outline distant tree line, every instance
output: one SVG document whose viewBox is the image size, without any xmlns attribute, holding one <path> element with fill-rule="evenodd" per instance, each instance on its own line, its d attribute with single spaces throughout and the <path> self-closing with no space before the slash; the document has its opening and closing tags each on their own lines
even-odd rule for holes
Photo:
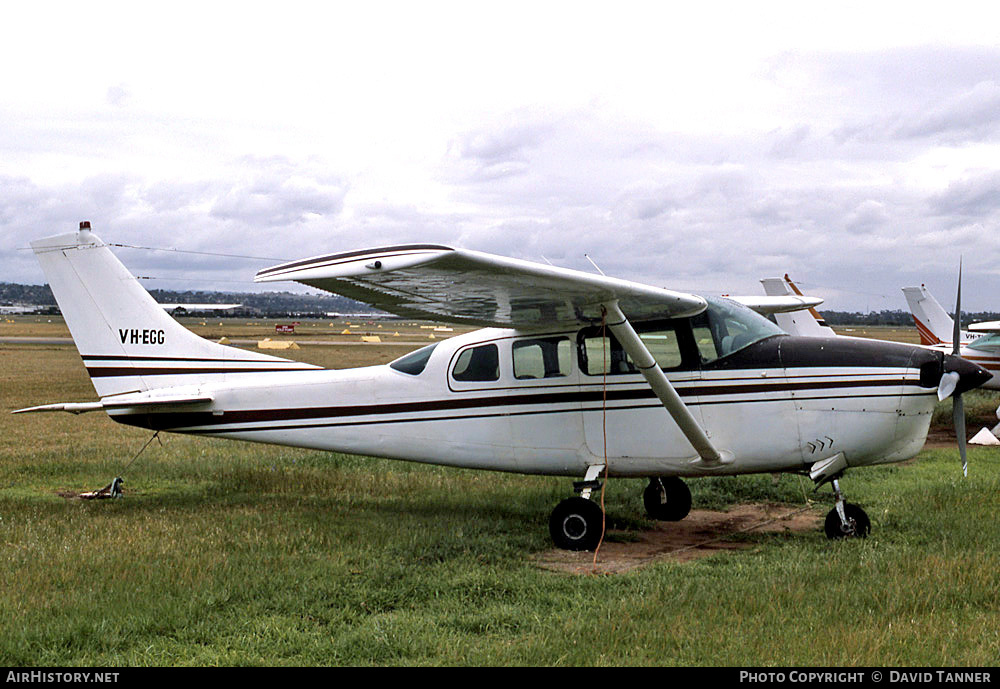
<svg viewBox="0 0 1000 689">
<path fill-rule="evenodd" d="M 207 304 L 240 303 L 244 308 L 233 312 L 217 312 L 217 316 L 229 315 L 243 317 L 250 315 L 277 317 L 323 315 L 329 312 L 352 313 L 378 311 L 367 305 L 341 296 L 326 294 L 298 294 L 286 292 L 241 293 L 209 291 L 179 291 L 154 289 L 150 293 L 158 303 L 203 303 Z M 883 310 L 869 313 L 833 311 L 821 311 L 825 319 L 830 326 L 913 326 L 913 320 L 909 311 L 895 310 Z M 0 305 L 29 304 L 55 307 L 56 302 L 48 285 L 28 285 L 0 282 Z M 992 312 L 963 313 L 962 324 L 980 321 L 1000 320 L 1000 313 Z"/>
<path fill-rule="evenodd" d="M 208 291 L 180 291 L 153 289 L 149 293 L 158 303 L 173 304 L 218 304 L 240 303 L 242 308 L 225 312 L 214 312 L 215 316 L 235 316 L 244 317 L 251 315 L 266 317 L 311 316 L 322 316 L 329 312 L 352 313 L 378 311 L 371 307 L 348 298 L 330 294 L 297 294 L 289 292 L 240 293 Z M 56 307 L 56 301 L 48 285 L 28 285 L 0 282 L 0 305 L 25 304 Z"/>
<path fill-rule="evenodd" d="M 828 325 L 835 326 L 914 326 L 913 318 L 909 311 L 895 310 L 883 310 L 869 313 L 830 311 L 822 311 L 821 313 Z M 974 322 L 996 320 L 1000 320 L 1000 314 L 993 312 L 963 312 L 961 321 L 963 326 Z"/>
<path fill-rule="evenodd" d="M 29 304 L 34 305 L 53 306 L 57 303 L 48 285 L 28 285 L 0 282 L 0 305 Z"/>
</svg>

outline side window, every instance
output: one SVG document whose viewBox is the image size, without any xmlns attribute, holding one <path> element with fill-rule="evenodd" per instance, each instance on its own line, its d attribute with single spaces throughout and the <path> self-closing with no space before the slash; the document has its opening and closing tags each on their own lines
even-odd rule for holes
<svg viewBox="0 0 1000 689">
<path fill-rule="evenodd" d="M 565 337 L 553 337 L 515 341 L 512 348 L 514 377 L 519 380 L 548 378 L 565 376 L 570 373 L 571 361 L 571 344 L 569 339 Z"/>
<path fill-rule="evenodd" d="M 719 354 L 717 350 L 716 343 L 711 330 L 708 325 L 707 320 L 700 315 L 693 323 L 693 334 L 701 359 L 702 363 L 708 363 L 719 358 Z"/>
<path fill-rule="evenodd" d="M 590 332 L 584 331 L 580 343 L 581 368 L 587 375 L 620 374 L 635 373 L 637 370 L 617 341 L 610 333 L 602 337 L 599 329 L 594 329 Z"/>
<path fill-rule="evenodd" d="M 499 379 L 499 352 L 496 344 L 486 344 L 463 350 L 459 355 L 452 371 L 452 378 L 457 381 L 465 382 L 476 381 L 495 381 Z"/>
<path fill-rule="evenodd" d="M 581 369 L 589 375 L 610 375 L 638 373 L 638 369 L 616 339 L 609 333 L 603 337 L 600 328 L 589 328 L 580 332 L 579 347 Z M 637 330 L 640 337 L 661 369 L 670 370 L 682 367 L 684 360 L 677 332 L 673 323 L 661 322 L 657 324 L 641 324 Z"/>
<path fill-rule="evenodd" d="M 423 372 L 429 359 L 438 343 L 421 348 L 390 363 L 389 366 L 394 369 L 410 375 L 418 375 Z"/>
<path fill-rule="evenodd" d="M 641 339 L 661 369 L 673 369 L 682 365 L 682 356 L 676 330 L 671 328 L 657 328 L 639 333 Z"/>
</svg>

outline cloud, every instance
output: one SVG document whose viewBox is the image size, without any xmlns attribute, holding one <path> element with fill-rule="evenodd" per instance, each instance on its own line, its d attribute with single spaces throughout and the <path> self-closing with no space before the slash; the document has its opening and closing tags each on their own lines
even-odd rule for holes
<svg viewBox="0 0 1000 689">
<path fill-rule="evenodd" d="M 108 104 L 117 107 L 124 107 L 129 103 L 132 93 L 126 84 L 122 83 L 111 86 L 107 89 L 105 99 Z"/>
<path fill-rule="evenodd" d="M 37 281 L 41 277 L 28 252 L 13 252 L 33 237 L 73 229 L 86 218 L 107 241 L 289 259 L 331 251 L 412 241 L 434 241 L 590 270 L 587 252 L 607 273 L 677 288 L 759 292 L 758 278 L 791 271 L 830 288 L 844 285 L 898 298 L 898 283 L 919 271 L 949 281 L 960 252 L 968 256 L 969 285 L 980 280 L 984 303 L 1000 291 L 998 247 L 1000 52 L 995 40 L 969 46 L 895 40 L 877 34 L 855 44 L 811 24 L 786 35 L 749 21 L 722 28 L 726 42 L 699 30 L 693 9 L 689 25 L 673 24 L 673 42 L 636 42 L 632 23 L 610 18 L 618 34 L 580 14 L 572 19 L 586 31 L 569 41 L 535 23 L 531 35 L 552 40 L 502 60 L 512 37 L 488 32 L 450 42 L 443 26 L 425 57 L 409 30 L 393 33 L 409 47 L 403 67 L 392 45 L 342 29 L 336 46 L 314 27 L 293 61 L 255 47 L 251 59 L 223 35 L 211 53 L 183 56 L 183 80 L 171 61 L 144 54 L 140 69 L 103 44 L 104 63 L 86 52 L 69 78 L 55 69 L 4 92 L 0 113 L 0 250 L 9 279 Z M 230 279 L 248 276 L 261 265 L 229 259 L 131 251 L 129 267 L 183 279 Z M 637 34 L 652 39 L 660 29 L 641 25 Z M 343 67 L 334 84 L 329 86 L 330 65 Z M 360 20 L 369 28 L 381 25 L 365 14 Z M 591 46 L 594 37 L 622 42 Z M 503 26 L 516 32 L 517 20 L 503 19 Z M 350 59 L 356 52 L 377 63 Z"/>
<path fill-rule="evenodd" d="M 972 88 L 950 96 L 936 103 L 925 111 L 915 115 L 908 121 L 901 123 L 897 130 L 902 137 L 936 137 L 956 143 L 995 140 L 1000 132 L 1000 86 L 993 80 L 978 82 Z"/>
<path fill-rule="evenodd" d="M 931 196 L 928 200 L 930 211 L 935 215 L 945 218 L 961 218 L 964 222 L 969 218 L 989 219 L 995 221 L 997 213 L 1000 208 L 1000 171 L 988 171 L 953 181 L 943 192 Z"/>
</svg>

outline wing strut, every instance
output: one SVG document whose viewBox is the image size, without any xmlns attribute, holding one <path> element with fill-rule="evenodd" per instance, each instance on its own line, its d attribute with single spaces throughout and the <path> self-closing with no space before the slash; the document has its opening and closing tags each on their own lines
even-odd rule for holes
<svg viewBox="0 0 1000 689">
<path fill-rule="evenodd" d="M 620 308 L 616 300 L 605 304 L 608 326 L 649 384 L 656 395 L 701 458 L 693 463 L 706 468 L 719 466 L 733 462 L 733 457 L 727 452 L 725 456 L 714 447 L 704 431 L 690 412 Z"/>
</svg>

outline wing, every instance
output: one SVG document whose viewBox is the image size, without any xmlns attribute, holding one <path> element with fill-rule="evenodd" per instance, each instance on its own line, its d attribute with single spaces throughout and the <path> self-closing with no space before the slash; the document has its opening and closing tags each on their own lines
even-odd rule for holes
<svg viewBox="0 0 1000 689">
<path fill-rule="evenodd" d="M 968 330 L 978 332 L 1000 333 L 1000 321 L 991 321 L 985 322 L 974 323 L 968 326 Z"/>
<path fill-rule="evenodd" d="M 599 275 L 479 252 L 434 245 L 413 244 L 326 255 L 280 265 L 257 272 L 255 282 L 291 280 L 355 299 L 398 315 L 485 326 L 522 328 L 599 322 L 602 305 L 617 300 L 622 311 L 632 320 L 689 316 L 702 312 L 707 304 L 702 297 Z"/>
</svg>

